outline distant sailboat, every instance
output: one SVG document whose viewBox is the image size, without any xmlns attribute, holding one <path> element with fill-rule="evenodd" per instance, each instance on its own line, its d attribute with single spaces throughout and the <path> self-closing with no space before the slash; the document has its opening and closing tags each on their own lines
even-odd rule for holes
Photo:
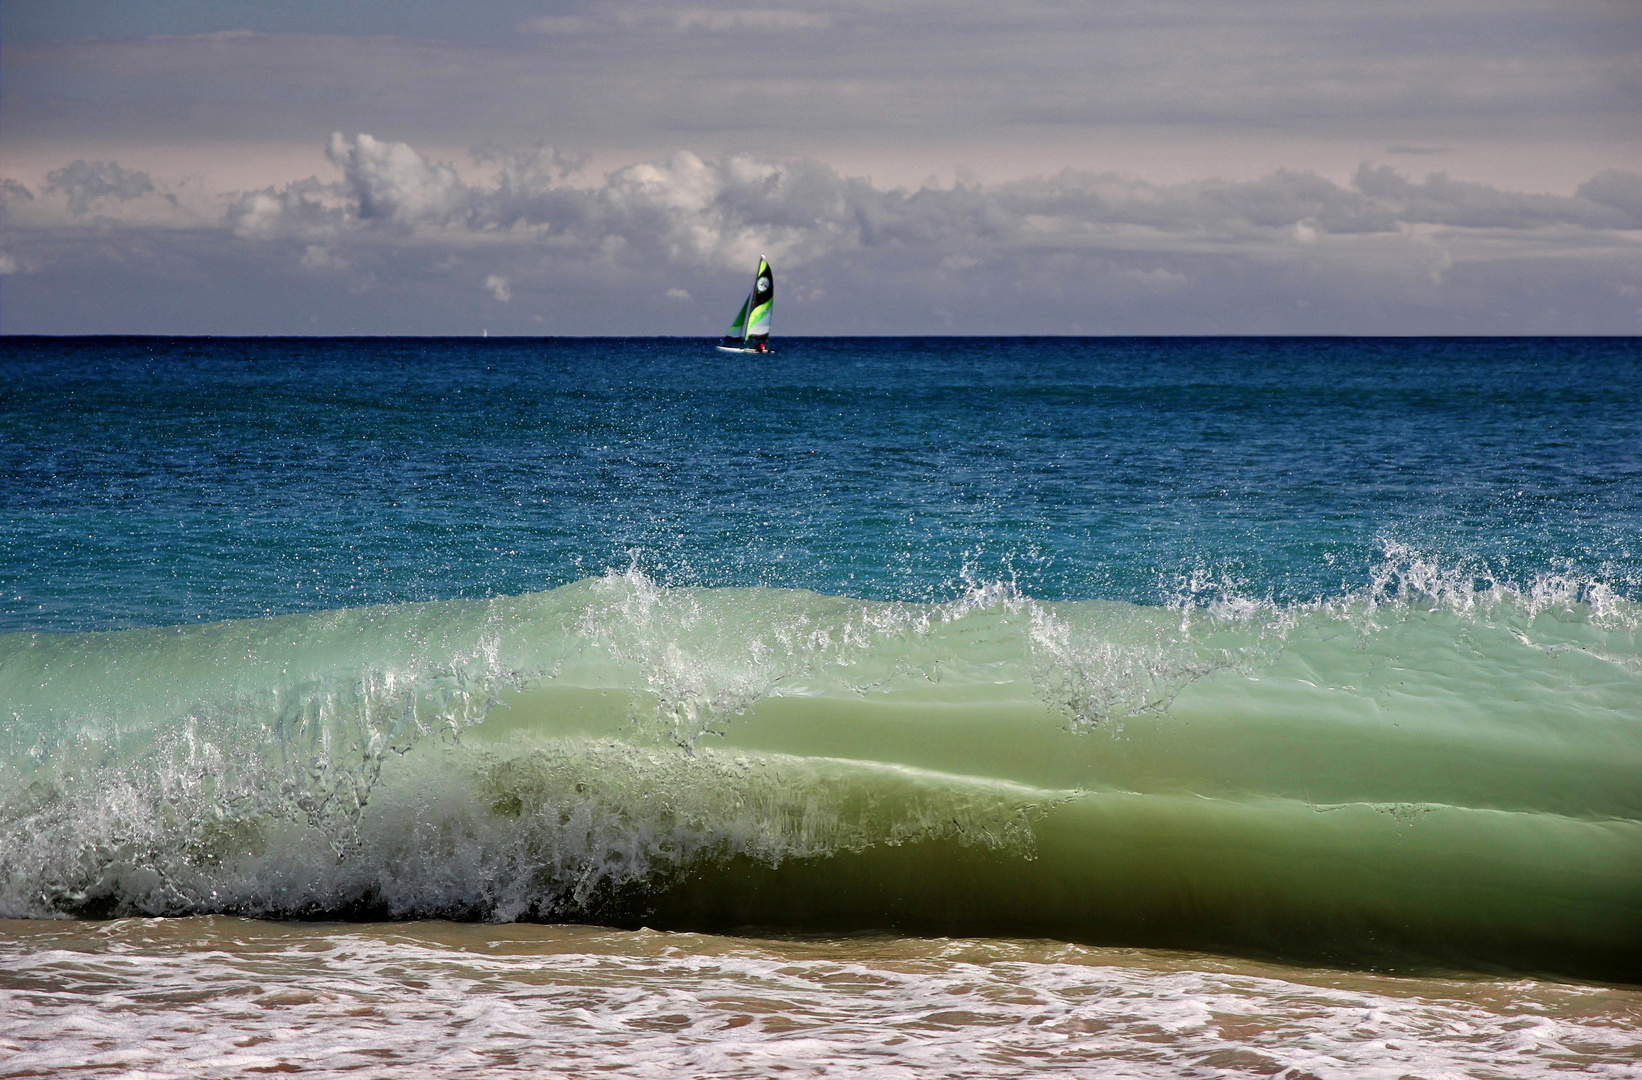
<svg viewBox="0 0 1642 1080">
<path fill-rule="evenodd" d="M 722 351 L 744 353 L 767 353 L 774 293 L 773 272 L 765 257 L 760 256 L 752 287 L 737 314 L 725 338 L 725 342 L 717 347 Z"/>
</svg>

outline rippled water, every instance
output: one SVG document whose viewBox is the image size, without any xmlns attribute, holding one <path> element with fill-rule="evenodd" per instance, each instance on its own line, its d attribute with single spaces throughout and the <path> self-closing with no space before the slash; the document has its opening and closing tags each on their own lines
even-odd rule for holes
<svg viewBox="0 0 1642 1080">
<path fill-rule="evenodd" d="M 928 601 L 960 596 L 970 581 L 1011 581 L 1037 599 L 1118 599 L 1150 605 L 1207 589 L 1298 602 L 1360 588 L 1389 540 L 1481 577 L 1524 587 L 1547 571 L 1642 589 L 1642 349 L 1635 339 L 818 339 L 789 341 L 754 365 L 692 340 L 3 339 L 0 356 L 0 629 L 91 630 L 535 591 L 634 566 L 666 585 L 792 587 L 870 599 Z"/>
<path fill-rule="evenodd" d="M 1038 940 L 911 939 L 868 935 L 826 939 L 738 937 L 568 927 L 449 924 L 279 925 L 220 918 L 0 924 L 0 1076 L 131 1074 L 156 1077 L 224 1077 L 286 1071 L 322 1076 L 909 1076 L 1006 1077 L 1044 1072 L 1111 1077 L 1452 1077 L 1633 1076 L 1642 1050 L 1642 992 L 1526 979 L 1401 977 L 1269 965 L 1199 954 L 1088 947 Z"/>
</svg>

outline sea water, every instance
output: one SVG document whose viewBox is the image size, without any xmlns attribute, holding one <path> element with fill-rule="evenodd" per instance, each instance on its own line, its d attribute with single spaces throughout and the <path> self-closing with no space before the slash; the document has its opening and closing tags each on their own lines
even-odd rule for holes
<svg viewBox="0 0 1642 1080">
<path fill-rule="evenodd" d="M 1642 1042 L 1642 544 L 1642 349 L 1635 340 L 812 339 L 751 359 L 691 341 L 9 339 L 0 356 L 0 919 L 0 1076 L 52 1073 L 82 1062 L 108 1073 L 228 1076 L 255 1068 L 386 1075 L 869 1073 L 1374 1076 L 1630 1075 Z"/>
</svg>

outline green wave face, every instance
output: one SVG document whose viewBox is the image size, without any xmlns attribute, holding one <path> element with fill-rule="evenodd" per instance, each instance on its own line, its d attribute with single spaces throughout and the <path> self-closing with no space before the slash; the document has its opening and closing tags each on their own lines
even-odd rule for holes
<svg viewBox="0 0 1642 1080">
<path fill-rule="evenodd" d="M 1342 962 L 1498 966 L 1632 980 L 1642 969 L 1642 610 L 1591 590 L 1407 589 L 1291 608 L 1233 601 L 1168 609 L 1111 602 L 1041 603 L 996 586 L 944 605 L 883 604 L 795 591 L 665 589 L 633 572 L 521 597 L 362 609 L 183 628 L 0 638 L 0 916 L 149 913 L 577 919 L 712 929 L 757 925 L 816 930 L 874 927 L 941 934 L 1047 935 L 1095 942 L 1192 947 Z"/>
</svg>

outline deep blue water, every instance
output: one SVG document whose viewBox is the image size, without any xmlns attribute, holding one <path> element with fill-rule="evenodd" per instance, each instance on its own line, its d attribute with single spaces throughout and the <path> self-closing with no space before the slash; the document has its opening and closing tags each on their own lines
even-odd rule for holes
<svg viewBox="0 0 1642 1080">
<path fill-rule="evenodd" d="M 88 630 L 535 590 L 634 565 L 667 584 L 792 586 L 875 599 L 941 600 L 973 581 L 1010 580 L 1033 597 L 1165 601 L 1190 588 L 1294 601 L 1361 588 L 1390 552 L 1412 551 L 1447 568 L 1524 585 L 1553 572 L 1642 596 L 1642 348 L 1637 339 L 787 339 L 770 358 L 727 357 L 700 340 L 12 338 L 0 339 L 0 630 Z"/>
</svg>

